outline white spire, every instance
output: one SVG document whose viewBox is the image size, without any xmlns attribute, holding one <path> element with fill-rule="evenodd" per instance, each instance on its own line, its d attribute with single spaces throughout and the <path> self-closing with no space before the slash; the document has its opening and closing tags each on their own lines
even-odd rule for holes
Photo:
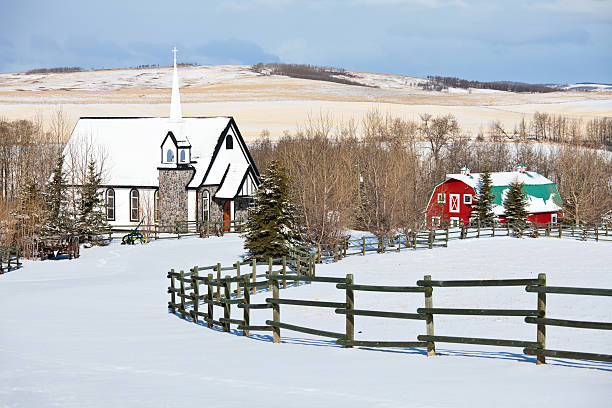
<svg viewBox="0 0 612 408">
<path fill-rule="evenodd" d="M 175 46 L 172 50 L 174 54 L 174 65 L 173 74 L 172 89 L 171 102 L 170 117 L 170 121 L 174 122 L 178 122 L 182 120 L 182 116 L 180 98 L 178 76 L 177 72 L 176 59 L 176 54 L 177 50 Z"/>
</svg>

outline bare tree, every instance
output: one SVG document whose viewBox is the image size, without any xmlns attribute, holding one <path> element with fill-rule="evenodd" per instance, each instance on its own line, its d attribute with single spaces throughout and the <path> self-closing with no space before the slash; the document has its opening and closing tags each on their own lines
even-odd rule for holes
<svg viewBox="0 0 612 408">
<path fill-rule="evenodd" d="M 451 113 L 443 116 L 438 116 L 434 118 L 431 114 L 421 114 L 420 117 L 422 122 L 420 129 L 424 137 L 429 143 L 432 154 L 435 161 L 439 163 L 441 150 L 446 147 L 450 140 L 459 133 L 460 129 L 457 120 Z"/>
</svg>

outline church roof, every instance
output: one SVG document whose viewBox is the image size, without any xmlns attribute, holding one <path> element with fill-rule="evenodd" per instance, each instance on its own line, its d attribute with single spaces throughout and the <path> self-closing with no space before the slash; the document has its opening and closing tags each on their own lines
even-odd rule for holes
<svg viewBox="0 0 612 408">
<path fill-rule="evenodd" d="M 183 118 L 179 121 L 172 121 L 168 118 L 80 118 L 64 151 L 66 165 L 69 166 L 72 154 L 89 147 L 104 154 L 104 185 L 117 186 L 159 186 L 157 167 L 160 167 L 160 143 L 170 130 L 178 141 L 188 140 L 191 145 L 192 166 L 197 170 L 188 187 L 196 187 L 200 185 L 209 166 L 220 137 L 233 121 L 231 117 L 191 117 Z"/>
</svg>

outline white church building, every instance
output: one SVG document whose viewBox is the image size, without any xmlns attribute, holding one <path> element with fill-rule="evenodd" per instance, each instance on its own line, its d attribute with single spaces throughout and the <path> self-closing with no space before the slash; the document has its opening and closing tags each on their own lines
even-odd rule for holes
<svg viewBox="0 0 612 408">
<path fill-rule="evenodd" d="M 259 173 L 233 117 L 182 117 L 176 61 L 176 50 L 174 50 L 174 64 L 170 117 L 80 117 L 64 150 L 65 158 L 78 149 L 78 144 L 85 140 L 105 153 L 103 191 L 108 222 L 112 225 L 135 225 L 142 220 L 169 227 L 183 221 L 226 221 L 246 218 L 246 211 L 259 184 Z"/>
</svg>

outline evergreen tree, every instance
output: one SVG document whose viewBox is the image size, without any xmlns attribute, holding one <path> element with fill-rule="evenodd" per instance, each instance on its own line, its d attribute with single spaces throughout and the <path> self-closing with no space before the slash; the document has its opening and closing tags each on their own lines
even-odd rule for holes
<svg viewBox="0 0 612 408">
<path fill-rule="evenodd" d="M 286 171 L 278 161 L 270 161 L 266 173 L 262 178 L 262 182 L 256 194 L 256 203 L 250 212 L 247 220 L 245 234 L 245 247 L 255 259 L 265 260 L 270 257 L 276 258 L 288 255 L 291 248 L 299 246 L 298 233 L 294 216 L 294 209 L 289 199 L 289 182 Z"/>
<path fill-rule="evenodd" d="M 104 207 L 103 196 L 99 190 L 101 182 L 101 175 L 96 169 L 96 165 L 94 160 L 90 159 L 86 180 L 80 190 L 80 195 L 78 205 L 78 212 L 76 224 L 76 231 L 80 237 L 89 240 L 98 235 L 108 228 L 108 224 L 106 220 L 106 216 L 103 210 Z"/>
<path fill-rule="evenodd" d="M 42 230 L 45 235 L 55 235 L 69 233 L 72 231 L 73 227 L 72 217 L 70 216 L 68 206 L 67 187 L 65 179 L 64 162 L 64 158 L 61 154 L 57 160 L 51 180 L 48 182 L 44 196 L 47 205 L 46 220 Z"/>
<path fill-rule="evenodd" d="M 477 218 L 483 226 L 488 226 L 493 225 L 495 218 L 492 208 L 494 203 L 494 196 L 492 193 L 492 181 L 490 172 L 488 166 L 485 166 L 484 172 L 480 175 L 480 184 L 476 199 Z"/>
<path fill-rule="evenodd" d="M 515 235 L 521 237 L 527 223 L 527 214 L 526 210 L 527 202 L 526 194 L 523 189 L 524 183 L 514 182 L 515 183 L 510 183 L 506 198 L 503 203 L 505 212 L 506 222 L 509 223 Z"/>
</svg>

